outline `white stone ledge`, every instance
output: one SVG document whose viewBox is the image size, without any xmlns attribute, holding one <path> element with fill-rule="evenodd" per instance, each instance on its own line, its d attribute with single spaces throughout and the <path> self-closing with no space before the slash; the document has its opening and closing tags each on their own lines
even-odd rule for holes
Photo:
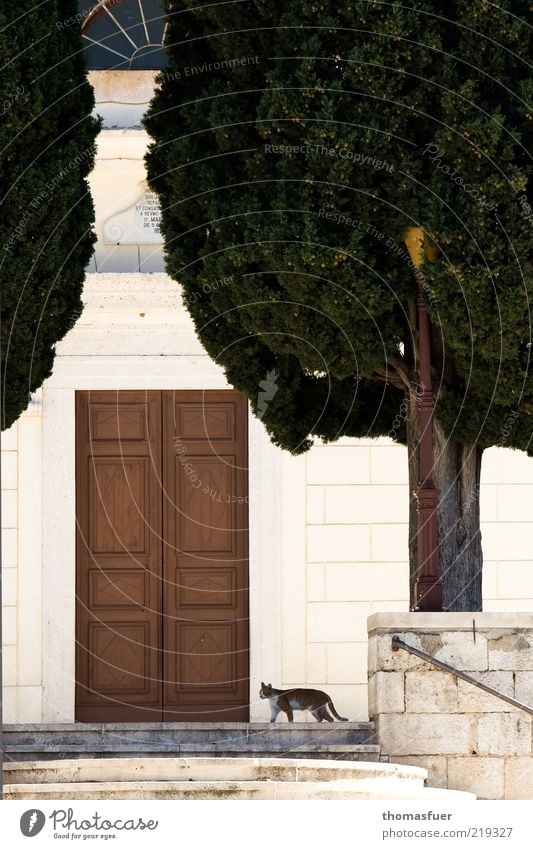
<svg viewBox="0 0 533 849">
<path fill-rule="evenodd" d="M 69 388 L 73 390 L 94 389 L 108 389 L 112 390 L 133 389 L 139 390 L 146 389 L 223 389 L 229 387 L 222 369 L 205 356 L 126 356 L 111 355 L 107 356 L 82 357 L 78 356 L 56 356 L 53 373 L 46 383 L 46 389 Z"/>
<path fill-rule="evenodd" d="M 80 356 L 93 358 L 100 356 L 136 356 L 139 352 L 144 356 L 201 356 L 203 348 L 192 330 L 177 332 L 176 328 L 166 325 L 162 327 L 138 326 L 133 329 L 131 325 L 99 326 L 78 327 L 57 344 L 58 355 L 63 357 Z"/>
<path fill-rule="evenodd" d="M 97 139 L 97 146 L 96 161 L 97 167 L 101 167 L 102 160 L 108 160 L 133 159 L 142 165 L 149 138 L 147 132 L 142 128 L 103 128 Z"/>
<path fill-rule="evenodd" d="M 102 272 L 98 273 L 92 272 L 86 274 L 84 285 L 84 290 L 93 291 L 108 290 L 126 292 L 144 290 L 150 290 L 155 287 L 168 289 L 177 287 L 176 282 L 168 275 L 163 272 Z"/>
<path fill-rule="evenodd" d="M 442 612 L 436 613 L 414 612 L 381 612 L 370 615 L 367 622 L 368 634 L 403 631 L 434 631 L 438 632 L 455 631 L 472 631 L 474 621 L 476 630 L 498 629 L 533 628 L 533 613 L 519 612 L 514 613 L 506 612 Z"/>
</svg>

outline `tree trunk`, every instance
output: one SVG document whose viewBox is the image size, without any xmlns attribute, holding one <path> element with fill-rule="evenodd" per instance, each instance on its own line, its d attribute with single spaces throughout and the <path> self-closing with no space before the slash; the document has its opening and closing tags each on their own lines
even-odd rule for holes
<svg viewBox="0 0 533 849">
<path fill-rule="evenodd" d="M 435 464 L 433 481 L 440 492 L 438 511 L 438 546 L 439 568 L 443 592 L 443 609 L 449 611 L 480 611 L 482 607 L 482 555 L 479 513 L 479 491 L 482 451 L 481 447 L 454 442 L 447 439 L 435 420 L 433 430 Z M 414 609 L 414 587 L 418 572 L 417 532 L 418 528 L 417 501 L 412 492 L 419 486 L 419 463 L 418 452 L 419 432 L 416 394 L 414 388 L 410 399 L 407 425 L 410 501 L 409 524 L 410 586 L 410 608 Z"/>
</svg>

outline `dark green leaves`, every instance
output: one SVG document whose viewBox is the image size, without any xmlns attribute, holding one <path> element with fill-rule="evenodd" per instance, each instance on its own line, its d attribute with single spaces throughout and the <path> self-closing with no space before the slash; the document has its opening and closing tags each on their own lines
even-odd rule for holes
<svg viewBox="0 0 533 849">
<path fill-rule="evenodd" d="M 275 368 L 280 388 L 261 417 L 275 441 L 295 452 L 307 447 L 310 436 L 377 435 L 390 433 L 407 385 L 417 383 L 413 310 L 417 286 L 402 236 L 407 227 L 421 226 L 435 249 L 427 268 L 438 415 L 450 435 L 465 442 L 498 445 L 504 411 L 516 410 L 513 445 L 526 448 L 530 439 L 533 380 L 523 353 L 531 339 L 529 304 L 533 294 L 529 258 L 532 225 L 524 211 L 530 168 L 524 148 L 528 110 L 524 96 L 529 93 L 527 3 L 412 2 L 407 4 L 304 2 L 289 3 L 247 2 L 200 7 L 191 2 L 169 3 L 172 25 L 169 47 L 173 76 L 164 76 L 145 123 L 154 140 L 147 162 L 151 184 L 161 195 L 169 272 L 182 284 L 201 339 L 212 357 L 224 366 L 232 384 L 246 392 L 257 412 L 258 384 Z M 191 302 L 190 295 L 220 278 L 231 282 Z M 395 439 L 404 439 L 403 425 L 392 430 Z"/>
<path fill-rule="evenodd" d="M 30 395 L 51 372 L 55 343 L 65 335 L 81 312 L 81 290 L 86 266 L 92 253 L 94 237 L 91 229 L 94 215 L 86 177 L 93 167 L 94 143 L 99 124 L 90 116 L 95 102 L 84 72 L 79 24 L 62 25 L 78 11 L 76 0 L 52 0 L 41 6 L 27 0 L 16 3 L 0 2 L 0 62 L 2 69 L 0 88 L 0 158 L 2 181 L 0 208 L 0 273 L 2 280 L 2 427 L 8 427 L 27 406 Z"/>
</svg>

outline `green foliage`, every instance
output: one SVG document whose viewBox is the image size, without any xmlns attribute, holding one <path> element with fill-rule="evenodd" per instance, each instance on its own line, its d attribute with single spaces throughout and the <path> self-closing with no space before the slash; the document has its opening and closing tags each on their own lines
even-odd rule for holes
<svg viewBox="0 0 533 849">
<path fill-rule="evenodd" d="M 287 3 L 258 0 L 198 7 L 190 0 L 168 0 L 170 67 L 159 78 L 160 86 L 144 124 L 154 139 L 147 160 L 150 183 L 161 197 L 168 272 L 184 286 L 186 302 L 208 353 L 225 368 L 230 383 L 247 394 L 275 442 L 295 453 L 307 449 L 314 434 L 331 441 L 342 435 L 385 435 L 405 441 L 405 427 L 400 411 L 406 389 L 417 385 L 415 306 L 417 284 L 404 242 L 406 227 L 421 227 L 426 235 L 426 299 L 432 322 L 432 353 L 438 418 L 452 440 L 531 449 L 533 402 L 530 305 L 533 293 L 529 261 L 533 220 L 526 204 L 531 162 L 527 154 L 532 86 L 526 61 L 530 47 L 526 0 L 430 2 L 425 0 L 396 4 L 358 0 L 351 3 L 299 0 Z M 261 383 L 275 374 L 276 390 L 261 408 Z"/>
<path fill-rule="evenodd" d="M 92 169 L 99 122 L 90 116 L 95 102 L 85 71 L 76 0 L 48 0 L 45 5 L 25 0 L 0 0 L 0 159 L 2 182 L 0 209 L 0 271 L 2 282 L 2 428 L 10 426 L 27 406 L 30 394 L 41 385 L 52 369 L 55 343 L 65 335 L 82 311 L 81 294 L 85 268 L 93 251 L 94 236 L 91 228 L 94 214 L 86 176 Z"/>
</svg>

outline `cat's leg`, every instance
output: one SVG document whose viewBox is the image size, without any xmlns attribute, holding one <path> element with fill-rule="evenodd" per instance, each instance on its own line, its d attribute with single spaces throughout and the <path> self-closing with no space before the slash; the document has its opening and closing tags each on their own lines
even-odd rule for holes
<svg viewBox="0 0 533 849">
<path fill-rule="evenodd" d="M 320 712 L 323 718 L 329 722 L 333 722 L 334 721 L 333 717 L 329 714 L 327 707 L 324 705 L 320 710 Z"/>
<path fill-rule="evenodd" d="M 324 720 L 329 721 L 334 721 L 329 714 L 325 705 L 315 708 L 312 712 L 319 722 Z"/>
<path fill-rule="evenodd" d="M 270 703 L 271 717 L 270 722 L 272 723 L 276 721 L 277 715 L 279 714 L 280 710 L 280 709 L 277 704 L 276 704 L 272 702 Z"/>
<path fill-rule="evenodd" d="M 288 721 L 292 723 L 293 721 L 293 711 L 291 707 L 288 698 L 282 697 L 279 702 L 280 709 L 284 711 L 287 715 Z"/>
</svg>

